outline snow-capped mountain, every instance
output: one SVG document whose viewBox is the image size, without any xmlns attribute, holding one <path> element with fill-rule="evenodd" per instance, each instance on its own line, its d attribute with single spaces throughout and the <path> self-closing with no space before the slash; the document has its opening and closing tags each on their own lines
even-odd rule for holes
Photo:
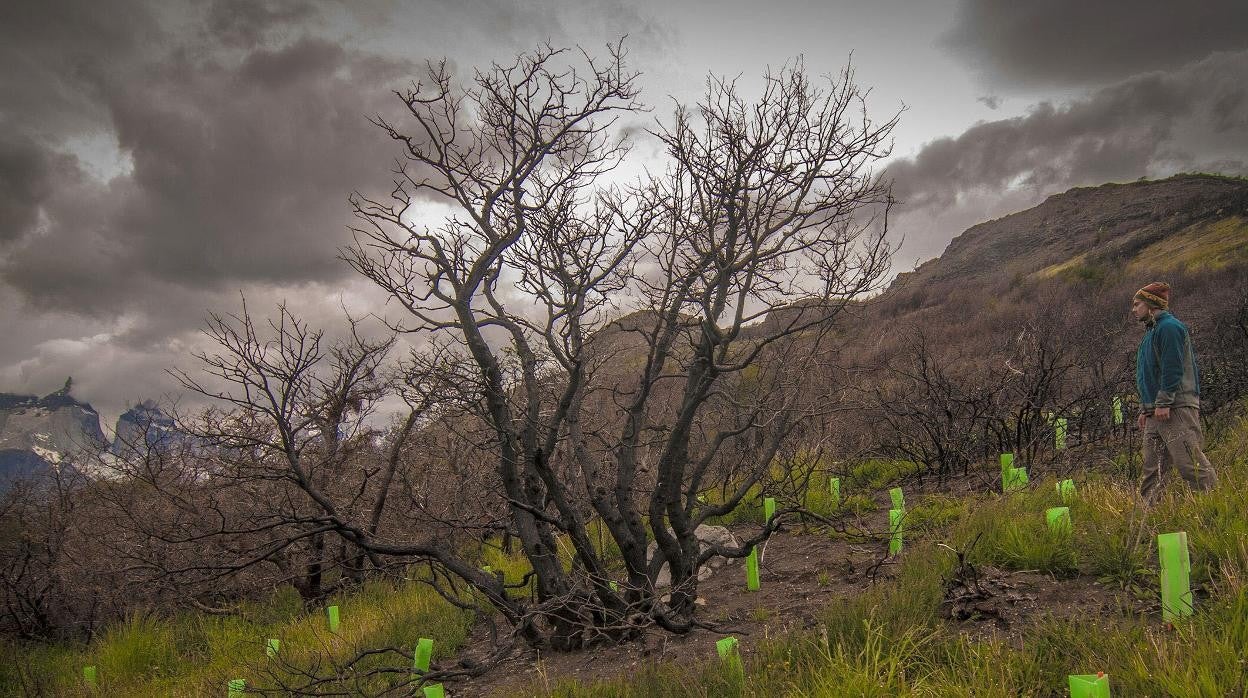
<svg viewBox="0 0 1248 698">
<path fill-rule="evenodd" d="M 77 472 L 91 472 L 90 464 L 99 462 L 98 457 L 127 457 L 151 448 L 175 447 L 183 442 L 184 436 L 175 429 L 173 421 L 153 401 L 144 401 L 122 414 L 118 420 L 113 441 L 109 442 L 102 431 L 98 413 L 90 404 L 79 401 L 71 395 L 72 378 L 59 390 L 46 396 L 0 393 L 0 491 L 6 480 L 69 468 Z"/>
</svg>

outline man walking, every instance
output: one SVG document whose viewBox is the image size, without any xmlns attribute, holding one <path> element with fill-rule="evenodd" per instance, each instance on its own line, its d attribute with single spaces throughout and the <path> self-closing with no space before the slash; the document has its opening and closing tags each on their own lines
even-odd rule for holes
<svg viewBox="0 0 1248 698">
<path fill-rule="evenodd" d="M 1199 372 L 1188 328 L 1168 311 L 1170 286 L 1154 281 L 1135 293 L 1131 308 L 1133 316 L 1147 327 L 1137 353 L 1137 388 L 1142 408 L 1137 422 L 1144 435 L 1141 493 L 1146 502 L 1154 501 L 1162 477 L 1166 470 L 1174 467 L 1194 489 L 1204 492 L 1216 484 L 1216 477 L 1203 449 L 1203 436 L 1199 419 Z"/>
</svg>

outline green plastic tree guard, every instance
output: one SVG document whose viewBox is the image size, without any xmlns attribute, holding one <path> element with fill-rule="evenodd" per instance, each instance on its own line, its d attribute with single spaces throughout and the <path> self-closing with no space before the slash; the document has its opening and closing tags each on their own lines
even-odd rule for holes
<svg viewBox="0 0 1248 698">
<path fill-rule="evenodd" d="M 609 587 L 612 592 L 619 592 L 619 587 L 617 582 L 613 580 L 609 580 Z"/>
<path fill-rule="evenodd" d="M 1072 525 L 1069 508 L 1064 506 L 1050 508 L 1046 510 L 1046 516 L 1047 522 L 1051 531 L 1056 534 L 1069 534 L 1072 529 Z"/>
<path fill-rule="evenodd" d="M 1025 468 L 1015 467 L 1010 467 L 1009 470 L 1003 473 L 1003 482 L 1002 486 L 1004 492 L 1010 492 L 1025 488 L 1029 481 L 1029 479 Z"/>
<path fill-rule="evenodd" d="M 340 617 L 339 608 L 337 605 L 333 605 L 326 608 L 328 627 L 331 632 L 336 633 L 339 631 L 340 623 Z"/>
<path fill-rule="evenodd" d="M 1190 584 L 1190 560 L 1186 532 L 1177 532 L 1158 535 L 1159 556 L 1161 567 L 1162 619 L 1169 623 L 1193 614 L 1193 600 Z"/>
<path fill-rule="evenodd" d="M 425 698 L 444 698 L 445 694 L 443 685 L 439 683 L 440 684 L 434 684 L 423 687 L 422 691 Z"/>
<path fill-rule="evenodd" d="M 1071 698 L 1110 698 L 1109 675 L 1102 673 L 1090 675 L 1069 675 L 1068 680 Z"/>
<path fill-rule="evenodd" d="M 97 671 L 96 666 L 92 665 L 84 666 L 82 671 L 84 683 L 93 688 L 97 686 Z"/>
<path fill-rule="evenodd" d="M 890 517 L 890 530 L 891 536 L 889 546 L 889 551 L 890 555 L 896 555 L 901 551 L 903 543 L 903 527 L 904 511 L 897 509 L 891 509 L 889 513 Z"/>
<path fill-rule="evenodd" d="M 1017 471 L 1022 470 L 1013 466 L 1014 461 L 1014 457 L 1012 453 L 1001 453 L 1000 459 L 1002 478 L 1002 488 L 1003 492 L 1009 492 L 1018 488 L 1017 479 Z"/>
<path fill-rule="evenodd" d="M 833 507 L 835 508 L 840 506 L 840 481 L 839 477 L 834 477 L 829 480 L 829 492 Z"/>
<path fill-rule="evenodd" d="M 245 679 L 231 679 L 228 683 L 228 698 L 242 698 L 245 691 Z"/>
<path fill-rule="evenodd" d="M 758 551 L 758 547 L 754 547 L 746 558 L 747 586 L 747 591 L 757 591 L 761 588 L 759 576 Z"/>
<path fill-rule="evenodd" d="M 1114 425 L 1122 425 L 1124 421 L 1123 405 L 1122 400 L 1119 396 L 1114 396 L 1112 406 Z"/>
<path fill-rule="evenodd" d="M 717 641 L 716 646 L 719 657 L 725 668 L 732 674 L 738 676 L 743 676 L 743 664 L 739 649 L 739 644 L 738 639 L 732 636 L 728 636 Z"/>
<path fill-rule="evenodd" d="M 1019 467 L 1013 468 L 1013 476 L 1015 485 L 1014 489 L 1023 489 L 1029 484 L 1029 477 L 1025 468 Z"/>
<path fill-rule="evenodd" d="M 892 504 L 892 508 L 900 510 L 904 512 L 905 510 L 905 505 L 903 492 L 900 487 L 891 488 L 889 492 Z"/>
<path fill-rule="evenodd" d="M 764 524 L 770 524 L 775 515 L 776 507 L 776 500 L 772 497 L 768 497 L 764 499 Z"/>
<path fill-rule="evenodd" d="M 1067 448 L 1067 430 L 1068 422 L 1066 418 L 1059 418 L 1054 421 L 1055 433 L 1055 448 L 1059 451 Z"/>
<path fill-rule="evenodd" d="M 1056 483 L 1056 488 L 1064 504 L 1068 504 L 1073 500 L 1076 491 L 1074 481 L 1071 479 L 1066 479 Z"/>
<path fill-rule="evenodd" d="M 268 638 L 266 645 L 266 656 L 269 658 L 275 658 L 280 650 L 280 639 Z"/>
<path fill-rule="evenodd" d="M 431 659 L 434 641 L 429 638 L 420 638 L 414 651 L 413 668 L 422 673 L 427 673 L 430 669 Z"/>
</svg>

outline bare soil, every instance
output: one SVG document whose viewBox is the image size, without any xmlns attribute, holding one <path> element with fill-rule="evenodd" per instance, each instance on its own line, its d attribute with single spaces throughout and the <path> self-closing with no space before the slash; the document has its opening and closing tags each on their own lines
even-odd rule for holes
<svg viewBox="0 0 1248 698">
<path fill-rule="evenodd" d="M 836 598 L 854 593 L 870 582 L 865 575 L 882 558 L 884 545 L 872 543 L 851 543 L 814 531 L 804 534 L 794 529 L 777 533 L 768 541 L 760 559 L 760 591 L 746 591 L 744 561 L 733 561 L 699 584 L 700 599 L 705 602 L 703 619 L 722 628 L 720 633 L 699 629 L 679 637 L 657 629 L 649 631 L 641 641 L 571 653 L 539 653 L 529 648 L 519 652 L 483 676 L 455 686 L 447 685 L 449 696 L 488 696 L 521 692 L 528 687 L 552 687 L 564 679 L 578 679 L 589 682 L 623 676 L 644 666 L 667 661 L 694 663 L 716 657 L 715 642 L 727 634 L 742 638 L 742 653 L 748 658 L 752 644 L 746 638 L 771 636 L 817 626 L 819 613 Z M 489 644 L 488 633 L 480 628 L 472 640 Z M 876 573 L 883 580 L 894 563 L 885 562 Z"/>
</svg>

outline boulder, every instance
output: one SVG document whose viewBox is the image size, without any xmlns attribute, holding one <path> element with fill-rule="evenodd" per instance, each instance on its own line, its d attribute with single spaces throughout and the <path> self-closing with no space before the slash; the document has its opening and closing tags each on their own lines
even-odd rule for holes
<svg viewBox="0 0 1248 698">
<path fill-rule="evenodd" d="M 739 546 L 740 542 L 727 527 L 703 524 L 698 526 L 694 532 L 699 542 L 699 551 L 709 545 L 730 546 Z M 731 562 L 728 558 L 714 556 L 699 568 L 698 580 L 703 581 L 710 577 L 715 571 Z M 665 562 L 657 575 L 655 584 L 656 588 L 665 588 L 671 586 L 671 579 L 669 565 Z M 652 541 L 647 547 L 647 560 L 653 559 L 658 549 L 657 543 Z"/>
</svg>

